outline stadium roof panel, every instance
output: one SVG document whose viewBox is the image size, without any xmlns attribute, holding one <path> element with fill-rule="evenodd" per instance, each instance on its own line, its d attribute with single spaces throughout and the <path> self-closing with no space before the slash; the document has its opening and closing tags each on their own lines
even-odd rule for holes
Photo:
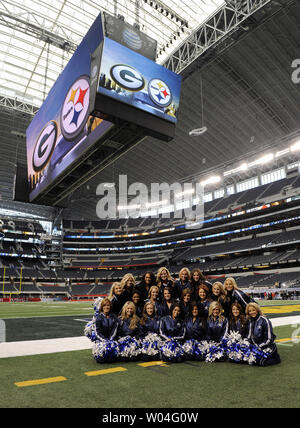
<svg viewBox="0 0 300 428">
<path fill-rule="evenodd" d="M 226 3 L 222 0 L 175 0 L 155 0 L 151 1 L 145 0 L 100 1 L 84 0 L 1 0 L 0 5 L 0 95 L 20 99 L 39 107 L 42 103 L 60 73 L 67 63 L 76 47 L 81 41 L 100 12 L 105 11 L 112 15 L 122 15 L 128 24 L 138 24 L 141 30 L 158 42 L 158 62 L 162 63 L 195 29 L 220 7 Z"/>
</svg>

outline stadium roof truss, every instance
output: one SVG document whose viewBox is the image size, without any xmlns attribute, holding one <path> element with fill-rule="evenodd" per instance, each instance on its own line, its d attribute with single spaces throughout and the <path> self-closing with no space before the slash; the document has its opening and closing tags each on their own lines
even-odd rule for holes
<svg viewBox="0 0 300 428">
<path fill-rule="evenodd" d="M 76 48 L 101 10 L 111 14 L 122 17 L 130 24 L 139 25 L 140 29 L 158 42 L 158 62 L 163 63 L 170 54 L 176 48 L 203 22 L 225 4 L 224 0 L 183 1 L 137 0 L 108 1 L 76 0 L 0 0 L 0 95 L 8 99 L 17 99 L 23 102 L 24 106 L 30 104 L 39 107 Z M 13 108 L 20 107 L 12 104 Z"/>
<path fill-rule="evenodd" d="M 39 0 L 0 0 L 0 37 L 1 41 L 0 66 L 0 105 L 35 114 L 36 109 L 29 106 L 39 107 L 97 15 L 102 11 L 122 17 L 130 24 L 139 25 L 140 29 L 158 41 L 157 61 L 178 73 L 183 73 L 201 55 L 237 29 L 245 20 L 268 4 L 281 3 L 270 0 L 204 0 L 200 1 L 184 0 L 164 0 L 126 0 L 120 1 L 64 0 L 49 1 Z M 19 100 L 18 104 L 11 100 Z"/>
<path fill-rule="evenodd" d="M 210 48 L 219 42 L 234 31 L 246 20 L 253 14 L 257 12 L 265 6 L 271 3 L 272 0 L 228 0 L 210 17 L 209 17 L 195 29 L 179 47 L 179 48 L 168 57 L 164 64 L 168 68 L 177 73 L 182 74 L 186 68 L 192 64 L 197 58 Z"/>
</svg>

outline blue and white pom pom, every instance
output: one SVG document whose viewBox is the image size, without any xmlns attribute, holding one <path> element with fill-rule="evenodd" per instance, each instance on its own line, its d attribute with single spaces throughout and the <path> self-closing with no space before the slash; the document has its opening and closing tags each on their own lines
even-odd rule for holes
<svg viewBox="0 0 300 428">
<path fill-rule="evenodd" d="M 194 339 L 190 339 L 185 342 L 182 346 L 185 356 L 186 359 L 193 360 L 202 361 L 204 358 L 204 352 L 201 348 L 201 342 L 198 341 Z"/>
<path fill-rule="evenodd" d="M 206 362 L 210 362 L 223 361 L 226 357 L 226 351 L 222 343 L 218 343 L 211 341 L 213 342 L 209 342 L 209 348 L 207 354 L 206 352 L 205 360 Z"/>
<path fill-rule="evenodd" d="M 93 345 L 92 352 L 95 360 L 99 363 L 112 362 L 116 360 L 118 358 L 119 350 L 118 342 L 117 342 L 113 340 L 97 340 Z"/>
<path fill-rule="evenodd" d="M 160 349 L 160 354 L 161 358 L 163 361 L 172 362 L 181 362 L 184 358 L 184 351 L 180 343 L 173 339 L 170 340 L 165 342 L 163 346 Z"/>
<path fill-rule="evenodd" d="M 124 361 L 135 360 L 139 357 L 141 351 L 140 350 L 140 344 L 139 340 L 135 339 L 134 337 L 126 336 L 127 337 L 123 337 L 118 340 L 119 353 L 119 357 Z"/>
<path fill-rule="evenodd" d="M 194 359 L 194 353 L 196 342 L 194 339 L 190 339 L 190 340 L 185 341 L 182 346 L 182 349 L 184 353 L 186 358 L 189 359 Z"/>
<path fill-rule="evenodd" d="M 98 297 L 98 298 L 94 300 L 94 315 L 96 318 L 99 314 L 100 308 L 101 303 L 103 299 L 103 297 Z"/>
<path fill-rule="evenodd" d="M 102 297 L 98 297 L 98 298 L 94 300 L 93 306 L 94 310 L 94 314 L 92 320 L 87 323 L 84 329 L 84 335 L 93 342 L 100 338 L 97 337 L 96 328 L 96 324 L 95 326 L 97 316 L 99 315 L 100 306 L 101 302 L 103 299 Z"/>
<path fill-rule="evenodd" d="M 248 339 L 244 338 L 237 332 L 232 332 L 224 339 L 224 343 L 226 343 L 226 351 L 228 359 L 233 362 L 240 363 L 244 362 L 250 365 L 255 365 L 258 359 L 264 358 L 268 358 L 272 350 L 268 349 L 262 350 L 256 346 L 250 343 Z"/>
<path fill-rule="evenodd" d="M 164 342 L 163 341 L 160 336 L 155 333 L 149 333 L 142 341 L 141 339 L 140 346 L 141 358 L 144 360 L 156 360 L 160 358 L 160 349 Z"/>
<path fill-rule="evenodd" d="M 84 329 L 84 335 L 93 342 L 95 342 L 97 339 L 96 329 L 95 324 L 95 320 L 93 316 L 93 320 L 87 323 Z"/>
<path fill-rule="evenodd" d="M 200 359 L 200 356 L 203 361 L 209 362 L 222 361 L 226 358 L 226 350 L 223 343 L 219 343 L 212 341 L 199 341 L 201 342 L 197 342 L 197 351 Z"/>
</svg>

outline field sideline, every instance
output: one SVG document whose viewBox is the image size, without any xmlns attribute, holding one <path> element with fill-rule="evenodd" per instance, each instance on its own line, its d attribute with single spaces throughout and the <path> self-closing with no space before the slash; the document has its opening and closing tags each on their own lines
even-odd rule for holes
<svg viewBox="0 0 300 428">
<path fill-rule="evenodd" d="M 80 315 L 93 314 L 93 302 L 89 301 L 77 302 L 72 301 L 68 302 L 10 302 L 0 303 L 0 319 L 18 318 L 50 316 L 65 316 Z M 298 311 L 300 312 L 300 300 L 291 301 L 272 300 L 274 301 L 259 301 L 259 304 L 266 315 L 273 313 L 287 313 L 287 311 L 293 312 Z M 285 307 L 284 312 L 283 311 L 283 307 Z"/>
<path fill-rule="evenodd" d="M 274 318 L 291 316 L 291 324 L 274 328 L 282 361 L 280 365 L 264 368 L 237 365 L 230 363 L 219 363 L 187 362 L 179 364 L 168 364 L 143 366 L 138 362 L 106 364 L 100 365 L 93 360 L 90 349 L 8 358 L 0 358 L 0 407 L 17 408 L 33 407 L 48 408 L 144 408 L 215 408 L 228 407 L 233 408 L 248 407 L 299 408 L 300 396 L 299 384 L 300 380 L 300 332 L 298 326 L 292 324 L 293 316 L 300 315 L 300 301 L 264 301 L 259 303 L 268 317 Z M 55 336 L 60 331 L 64 334 L 64 325 L 68 325 L 69 337 L 82 335 L 85 321 L 93 315 L 93 302 L 55 302 L 51 303 L 0 303 L 0 319 L 4 319 L 11 339 L 22 340 L 22 336 L 33 334 L 39 324 L 43 326 L 42 333 L 52 329 Z M 15 331 L 19 328 L 19 338 Z"/>
</svg>

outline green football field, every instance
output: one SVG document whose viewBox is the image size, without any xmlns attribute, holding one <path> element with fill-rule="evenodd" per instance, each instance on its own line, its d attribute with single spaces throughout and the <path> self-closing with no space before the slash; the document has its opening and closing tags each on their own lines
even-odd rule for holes
<svg viewBox="0 0 300 428">
<path fill-rule="evenodd" d="M 93 360 L 90 348 L 85 350 L 5 358 L 0 358 L 0 407 L 17 408 L 125 408 L 129 409 L 136 408 L 216 408 L 226 407 L 235 408 L 256 407 L 298 408 L 300 401 L 300 325 L 291 324 L 274 328 L 282 364 L 265 368 L 229 363 L 209 363 L 189 361 L 178 364 L 143 365 L 139 362 L 104 364 L 98 364 Z M 7 342 L 82 336 L 85 323 L 93 314 L 92 304 L 88 302 L 56 303 L 0 303 L 0 319 L 5 320 Z M 269 318 L 300 315 L 300 301 L 281 302 L 276 301 L 260 303 Z"/>
</svg>

